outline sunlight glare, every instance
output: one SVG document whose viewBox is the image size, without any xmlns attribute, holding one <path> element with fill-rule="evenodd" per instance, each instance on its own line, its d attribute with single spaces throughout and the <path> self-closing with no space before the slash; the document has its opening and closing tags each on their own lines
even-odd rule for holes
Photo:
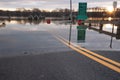
<svg viewBox="0 0 120 80">
<path fill-rule="evenodd" d="M 114 11 L 113 7 L 107 7 L 107 11 L 111 13 Z"/>
<path fill-rule="evenodd" d="M 108 17 L 108 21 L 111 21 L 113 19 L 110 17 Z"/>
<path fill-rule="evenodd" d="M 104 24 L 104 28 L 111 29 L 112 29 L 113 25 L 114 24 Z M 114 28 L 117 29 L 117 26 L 114 25 Z"/>
</svg>

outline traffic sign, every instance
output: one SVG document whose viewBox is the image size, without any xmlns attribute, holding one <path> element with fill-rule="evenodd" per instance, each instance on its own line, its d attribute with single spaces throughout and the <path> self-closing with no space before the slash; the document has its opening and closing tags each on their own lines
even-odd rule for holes
<svg viewBox="0 0 120 80">
<path fill-rule="evenodd" d="M 116 9 L 117 7 L 117 1 L 114 1 L 113 4 L 113 8 Z"/>
<path fill-rule="evenodd" d="M 77 19 L 79 20 L 83 20 L 87 19 L 87 3 L 83 2 L 81 3 L 80 1 L 79 6 Z"/>
</svg>

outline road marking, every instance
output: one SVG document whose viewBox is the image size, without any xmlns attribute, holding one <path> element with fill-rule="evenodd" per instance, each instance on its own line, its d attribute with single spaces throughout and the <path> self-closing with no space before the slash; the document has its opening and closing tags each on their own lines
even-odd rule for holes
<svg viewBox="0 0 120 80">
<path fill-rule="evenodd" d="M 99 58 L 111 63 L 119 67 L 120 67 L 120 63 L 110 59 L 100 55 L 95 53 L 91 51 L 86 49 L 74 44 L 74 43 L 71 42 L 71 45 L 75 46 L 77 48 L 82 50 L 83 51 L 93 55 Z M 58 36 L 66 42 L 69 43 L 69 41 L 60 36 Z"/>
<path fill-rule="evenodd" d="M 104 57 L 102 56 L 97 54 L 97 55 L 95 53 L 93 54 L 94 53 L 83 48 L 80 49 L 78 47 L 76 48 L 73 44 L 71 45 L 68 44 L 68 41 L 66 41 L 65 39 L 60 37 L 60 36 L 55 36 L 55 38 L 57 38 L 60 41 L 72 49 L 80 53 L 79 53 L 84 55 L 90 58 L 91 59 L 117 72 L 120 73 L 120 68 L 118 67 L 117 66 L 119 66 L 119 63 Z M 85 52 L 88 52 L 91 53 L 91 54 L 89 54 Z M 110 64 L 110 63 L 113 63 L 113 64 Z M 84 50 L 83 52 L 82 50 Z M 96 58 L 95 56 L 97 56 Z M 109 61 L 110 63 L 108 63 Z M 113 65 L 115 63 L 115 65 Z M 117 65 L 117 66 L 114 66 Z M 83 49 L 81 50 L 81 49 Z M 98 57 L 100 57 L 98 58 Z M 103 60 L 103 59 L 105 59 Z M 92 55 L 91 54 L 92 54 Z M 94 55 L 94 56 L 93 56 Z"/>
</svg>

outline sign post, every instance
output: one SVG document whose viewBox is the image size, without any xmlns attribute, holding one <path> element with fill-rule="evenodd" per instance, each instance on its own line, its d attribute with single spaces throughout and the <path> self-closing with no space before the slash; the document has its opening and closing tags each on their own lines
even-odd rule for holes
<svg viewBox="0 0 120 80">
<path fill-rule="evenodd" d="M 71 37 L 72 25 L 72 0 L 70 0 L 70 24 L 69 37 L 69 44 L 70 46 Z"/>
<path fill-rule="evenodd" d="M 114 11 L 113 14 L 113 20 L 115 17 L 115 13 L 117 6 L 117 1 L 114 1 L 113 4 Z M 112 48 L 113 36 L 111 36 L 110 44 L 110 48 Z M 112 33 L 114 33 L 114 25 L 116 24 L 113 24 L 112 29 Z"/>
<path fill-rule="evenodd" d="M 77 18 L 79 27 L 78 25 L 77 28 L 77 39 L 78 43 L 83 42 L 85 42 L 86 31 L 87 27 L 85 27 L 82 23 L 82 21 L 86 20 L 88 18 L 87 15 L 87 3 L 83 2 L 81 3 L 80 1 L 79 5 L 78 14 Z"/>
</svg>

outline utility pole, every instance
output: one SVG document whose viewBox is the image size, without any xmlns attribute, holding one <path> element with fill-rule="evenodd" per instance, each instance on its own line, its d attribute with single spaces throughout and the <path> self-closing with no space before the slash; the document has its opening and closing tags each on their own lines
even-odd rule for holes
<svg viewBox="0 0 120 80">
<path fill-rule="evenodd" d="M 69 37 L 69 45 L 71 41 L 71 36 L 72 24 L 72 20 L 73 22 L 72 17 L 72 0 L 70 0 L 70 24 Z"/>
<path fill-rule="evenodd" d="M 72 24 L 72 0 L 70 0 L 70 18 Z"/>
</svg>

